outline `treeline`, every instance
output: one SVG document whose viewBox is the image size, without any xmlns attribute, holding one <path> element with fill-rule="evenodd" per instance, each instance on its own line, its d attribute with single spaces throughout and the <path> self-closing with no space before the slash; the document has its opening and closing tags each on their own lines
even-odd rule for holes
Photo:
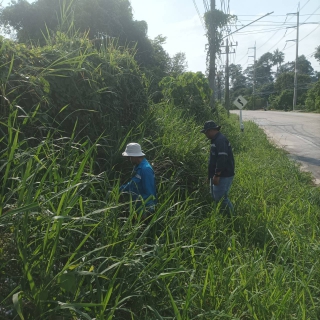
<svg viewBox="0 0 320 320">
<path fill-rule="evenodd" d="M 252 65 L 243 70 L 241 65 L 230 64 L 231 101 L 239 95 L 245 96 L 249 101 L 247 108 L 251 109 L 272 108 L 270 109 L 288 110 L 292 110 L 294 81 L 295 61 L 284 63 L 285 54 L 277 49 L 272 53 L 268 52 L 264 54 Z M 320 74 L 313 69 L 309 60 L 303 55 L 298 57 L 297 70 L 297 81 L 298 85 L 297 90 L 298 95 L 297 104 L 297 108 L 307 111 L 320 111 Z M 318 46 L 313 56 L 320 62 L 320 46 Z M 255 81 L 255 95 L 253 95 L 253 85 Z"/>
<path fill-rule="evenodd" d="M 163 48 L 166 38 L 160 35 L 152 40 L 147 37 L 147 22 L 134 20 L 129 0 L 88 1 L 76 0 L 53 1 L 49 0 L 39 0 L 33 3 L 23 0 L 1 9 L 0 23 L 13 40 L 1 38 L 1 94 L 2 98 L 1 111 L 2 115 L 8 114 L 8 105 L 18 103 L 26 113 L 37 111 L 37 117 L 33 121 L 31 130 L 35 136 L 48 127 L 71 133 L 76 122 L 80 136 L 97 137 L 108 128 L 107 122 L 118 128 L 129 127 L 141 116 L 148 106 L 149 101 L 158 102 L 164 97 L 161 91 L 165 90 L 168 97 L 166 86 L 181 75 L 184 80 L 184 74 L 187 68 L 185 53 L 179 52 L 171 58 Z M 195 77 L 194 84 L 205 76 L 190 73 L 188 77 Z M 186 101 L 186 109 L 194 101 Z M 164 80 L 160 87 L 160 81 L 166 78 L 170 80 Z"/>
</svg>

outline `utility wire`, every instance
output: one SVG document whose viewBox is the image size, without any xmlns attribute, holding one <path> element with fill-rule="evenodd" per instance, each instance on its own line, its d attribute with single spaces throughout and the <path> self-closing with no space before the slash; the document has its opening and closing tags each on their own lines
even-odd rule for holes
<svg viewBox="0 0 320 320">
<path fill-rule="evenodd" d="M 318 28 L 319 28 L 320 25 L 319 25 L 304 37 L 303 38 L 299 40 L 299 43 L 309 36 L 311 34 Z M 292 45 L 287 48 L 286 49 L 286 50 L 294 46 L 296 45 Z"/>
<path fill-rule="evenodd" d="M 270 41 L 278 32 L 279 31 L 281 30 L 276 31 L 269 39 L 268 37 L 268 40 L 258 47 L 260 48 L 262 47 Z M 286 18 L 284 22 L 283 21 L 283 25 L 284 25 L 287 19 L 287 15 Z M 276 43 L 278 44 L 282 39 L 285 35 Z M 270 50 L 266 51 L 269 52 L 269 51 Z"/>
<path fill-rule="evenodd" d="M 273 32 L 276 30 L 282 30 L 284 29 L 273 28 L 270 28 L 266 29 L 262 29 L 258 31 L 245 31 L 237 33 L 240 35 L 251 35 L 264 33 Z"/>
<path fill-rule="evenodd" d="M 314 13 L 320 9 L 320 5 L 313 13 L 309 15 L 309 17 L 300 24 L 298 25 L 301 25 L 305 23 L 310 17 L 314 15 Z M 289 35 L 294 32 L 294 30 L 290 32 L 287 34 Z"/>
<path fill-rule="evenodd" d="M 286 31 L 283 37 L 274 45 L 266 52 L 270 52 L 275 46 L 277 46 L 280 41 L 282 41 L 282 39 L 287 35 L 285 34 L 289 35 L 294 31 L 292 31 L 287 34 L 287 31 Z M 302 24 L 304 24 L 310 17 L 314 15 L 314 14 L 320 7 L 320 6 L 311 14 L 310 14 L 308 18 L 301 23 Z M 293 44 L 292 46 L 290 46 L 286 48 L 286 45 L 285 48 L 282 50 L 288 49 L 294 46 Z M 307 4 L 310 0 L 300 9 L 301 11 Z M 302 39 L 299 41 L 300 42 Z"/>
<path fill-rule="evenodd" d="M 241 61 L 246 57 L 247 57 L 249 50 L 249 48 L 247 52 L 240 60 L 237 61 L 238 65 L 240 62 Z"/>
<path fill-rule="evenodd" d="M 203 4 L 206 12 L 210 11 L 209 10 L 209 5 L 207 1 L 208 0 L 203 0 Z"/>
<path fill-rule="evenodd" d="M 312 53 L 307 55 L 306 58 L 312 57 L 317 51 L 316 51 L 312 52 Z"/>
<path fill-rule="evenodd" d="M 268 40 L 271 40 L 279 31 L 279 30 L 277 31 L 265 42 L 261 45 L 258 47 L 260 48 L 262 47 L 270 41 Z M 300 10 L 300 11 L 308 4 L 310 0 L 308 0 Z M 278 44 L 285 35 L 277 42 L 276 46 Z M 284 23 L 283 23 L 284 25 L 287 19 L 288 15 L 286 15 L 286 18 Z M 267 51 L 268 52 L 274 47 L 274 45 L 272 48 Z M 293 16 L 288 19 L 291 20 Z"/>
<path fill-rule="evenodd" d="M 201 15 L 195 0 L 193 0 L 194 5 L 198 15 L 201 23 L 204 30 L 206 30 L 204 21 Z"/>
<path fill-rule="evenodd" d="M 301 11 L 310 1 L 311 0 L 308 0 L 300 10 Z"/>
<path fill-rule="evenodd" d="M 273 15 L 273 17 L 285 17 L 288 15 Z M 254 16 L 254 17 L 257 15 L 236 15 L 239 16 Z M 311 14 L 302 14 L 304 15 L 299 15 L 302 16 L 307 16 Z M 312 14 L 315 15 L 320 15 L 320 14 Z"/>
</svg>

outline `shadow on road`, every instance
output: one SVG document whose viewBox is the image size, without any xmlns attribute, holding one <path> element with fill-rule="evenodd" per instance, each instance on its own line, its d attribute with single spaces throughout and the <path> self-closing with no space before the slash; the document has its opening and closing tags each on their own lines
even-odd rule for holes
<svg viewBox="0 0 320 320">
<path fill-rule="evenodd" d="M 299 161 L 306 162 L 306 163 L 314 165 L 319 166 L 319 172 L 320 170 L 320 159 L 319 159 L 308 157 L 293 155 L 292 155 L 294 159 Z"/>
</svg>

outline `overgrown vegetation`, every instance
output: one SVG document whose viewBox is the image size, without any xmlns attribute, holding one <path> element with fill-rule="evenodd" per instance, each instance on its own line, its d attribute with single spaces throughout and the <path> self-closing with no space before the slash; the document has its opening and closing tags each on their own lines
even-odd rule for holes
<svg viewBox="0 0 320 320">
<path fill-rule="evenodd" d="M 237 163 L 236 176 L 230 195 L 235 205 L 237 216 L 231 220 L 221 216 L 211 199 L 205 179 L 208 153 L 208 142 L 200 132 L 203 122 L 213 117 L 208 107 L 210 90 L 203 74 L 186 73 L 165 78 L 154 86 L 144 69 L 137 64 L 134 50 L 111 43 L 98 48 L 87 35 L 59 33 L 51 34 L 45 45 L 32 47 L 1 39 L 1 64 L 0 177 L 1 181 L 0 208 L 0 319 L 9 319 L 273 319 L 316 319 L 320 317 L 320 276 L 318 267 L 320 191 L 311 184 L 311 179 L 286 157 L 285 153 L 269 143 L 264 134 L 254 123 L 248 123 L 244 133 L 239 132 L 236 118 L 229 118 L 220 105 L 218 121 L 233 146 Z M 140 142 L 156 172 L 159 204 L 150 224 L 145 226 L 129 201 L 118 192 L 118 187 L 130 174 L 130 166 L 123 161 L 121 154 L 126 144 L 132 141 Z"/>
<path fill-rule="evenodd" d="M 205 319 L 234 317 L 290 319 L 317 318 L 319 307 L 319 275 L 317 248 L 319 244 L 319 190 L 310 185 L 310 178 L 304 175 L 284 154 L 269 144 L 264 134 L 253 123 L 247 124 L 246 131 L 241 137 L 233 120 L 223 120 L 223 128 L 235 146 L 237 173 L 231 196 L 235 204 L 238 216 L 233 220 L 226 220 L 217 213 L 201 180 L 205 174 L 207 143 L 199 132 L 200 126 L 172 107 L 158 105 L 150 111 L 156 116 L 152 135 L 147 135 L 149 123 L 141 123 L 134 138 L 144 145 L 150 160 L 154 162 L 158 180 L 159 206 L 149 226 L 145 229 L 128 203 L 121 201 L 118 191 L 119 180 L 113 178 L 111 172 L 94 173 L 94 158 L 98 145 L 84 141 L 76 142 L 72 139 L 55 139 L 49 136 L 35 147 L 27 147 L 28 141 L 19 138 L 19 131 L 12 125 L 19 109 L 13 108 L 7 127 L 9 139 L 6 150 L 2 154 L 2 198 L 4 210 L 1 216 L 1 279 L 1 312 L 8 320 L 18 313 L 26 319 L 49 319 L 57 317 L 89 319 L 97 318 L 152 319 L 171 318 L 192 319 L 200 316 Z M 122 137 L 121 145 L 115 150 L 108 149 L 108 155 L 120 152 L 130 137 Z"/>
</svg>

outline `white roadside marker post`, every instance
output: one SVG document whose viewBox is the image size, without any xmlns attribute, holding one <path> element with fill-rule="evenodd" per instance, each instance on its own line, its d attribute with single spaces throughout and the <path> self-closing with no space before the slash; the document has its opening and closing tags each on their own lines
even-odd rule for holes
<svg viewBox="0 0 320 320">
<path fill-rule="evenodd" d="M 243 133 L 244 129 L 244 125 L 242 121 L 242 109 L 240 109 L 240 129 Z"/>
</svg>

